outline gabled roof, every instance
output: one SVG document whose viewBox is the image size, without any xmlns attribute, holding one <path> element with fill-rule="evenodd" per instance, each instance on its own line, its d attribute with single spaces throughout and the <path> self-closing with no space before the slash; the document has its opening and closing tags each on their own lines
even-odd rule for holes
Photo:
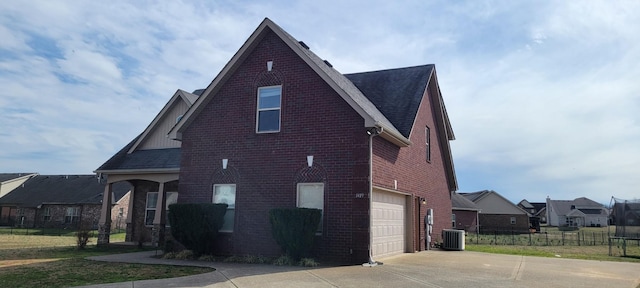
<svg viewBox="0 0 640 288">
<path fill-rule="evenodd" d="M 453 192 L 451 197 L 452 205 L 452 210 L 463 210 L 478 211 L 480 210 L 475 203 L 469 200 L 463 196 L 455 192 Z"/>
<path fill-rule="evenodd" d="M 154 129 L 171 109 L 177 101 L 184 101 L 189 107 L 200 97 L 196 93 L 202 93 L 199 89 L 191 93 L 178 89 L 170 99 L 143 132 L 93 172 L 112 174 L 136 172 L 154 173 L 175 172 L 179 171 L 181 155 L 180 154 L 180 148 L 170 148 L 141 150 L 137 149 L 151 133 Z"/>
<path fill-rule="evenodd" d="M 175 102 L 181 99 L 186 102 L 189 107 L 198 99 L 198 96 L 180 89 L 178 89 L 170 99 L 147 127 L 137 139 L 134 143 L 129 149 L 128 153 L 134 152 L 139 145 L 144 142 L 153 130 L 156 125 L 162 120 L 167 112 L 170 111 Z"/>
<path fill-rule="evenodd" d="M 217 76 L 213 80 L 193 106 L 189 109 L 182 119 L 169 133 L 171 138 L 180 140 L 184 131 L 217 93 L 226 81 L 243 62 L 253 50 L 268 33 L 273 32 L 277 36 L 330 86 L 363 118 L 366 127 L 376 127 L 383 128 L 380 136 L 401 147 L 405 147 L 411 144 L 408 138 L 402 134 L 350 80 L 342 74 L 334 69 L 323 60 L 269 19 L 265 17 L 263 21 Z"/>
<path fill-rule="evenodd" d="M 518 206 L 514 204 L 510 201 L 498 193 L 492 190 L 484 190 L 482 191 L 466 193 L 458 193 L 463 196 L 477 205 L 481 209 L 482 213 L 491 214 L 529 214 Z M 506 209 L 501 209 L 500 205 L 496 205 L 495 200 L 488 202 L 483 200 L 487 198 L 489 199 L 496 199 L 504 204 L 505 204 Z M 510 212 L 517 212 L 515 213 L 508 213 Z"/>
<path fill-rule="evenodd" d="M 581 197 L 573 200 L 555 200 L 547 199 L 548 204 L 553 207 L 549 210 L 557 215 L 568 215 L 574 210 L 585 210 L 591 212 L 586 214 L 595 214 L 588 210 L 592 209 L 596 209 L 602 211 L 597 214 L 607 215 L 606 209 L 603 205 L 585 197 Z"/>
<path fill-rule="evenodd" d="M 20 207 L 36 207 L 43 204 L 66 204 L 70 205 L 85 204 L 100 204 L 103 198 L 104 186 L 95 175 L 37 175 L 27 181 L 4 197 L 0 199 L 0 204 L 13 205 Z M 115 195 L 114 199 L 119 199 L 131 189 L 131 185 L 126 182 L 119 182 L 113 184 L 112 190 Z"/>
<path fill-rule="evenodd" d="M 150 150 L 137 150 L 132 153 L 128 152 L 140 136 L 138 136 L 98 168 L 94 173 L 108 173 L 112 174 L 125 173 L 134 171 L 157 172 L 174 172 L 179 171 L 181 155 L 180 148 L 154 149 Z"/>
<path fill-rule="evenodd" d="M 0 173 L 0 184 L 21 178 L 25 177 L 29 177 L 37 175 L 37 173 Z"/>
</svg>

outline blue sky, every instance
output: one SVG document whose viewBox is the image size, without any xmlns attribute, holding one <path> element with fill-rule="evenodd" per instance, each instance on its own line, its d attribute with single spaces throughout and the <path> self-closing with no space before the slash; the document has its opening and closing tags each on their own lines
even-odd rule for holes
<svg viewBox="0 0 640 288">
<path fill-rule="evenodd" d="M 190 91 L 207 86 L 263 19 L 267 16 L 299 40 L 305 41 L 317 55 L 330 61 L 339 72 L 348 73 L 435 63 L 439 81 L 456 137 L 451 145 L 461 193 L 493 189 L 512 201 L 575 198 L 585 196 L 608 205 L 611 196 L 632 199 L 640 197 L 640 63 L 640 1 L 326 1 L 161 1 L 4 1 L 0 2 L 0 163 L 0 172 L 37 172 L 43 174 L 89 174 L 143 130 L 177 89 Z"/>
</svg>

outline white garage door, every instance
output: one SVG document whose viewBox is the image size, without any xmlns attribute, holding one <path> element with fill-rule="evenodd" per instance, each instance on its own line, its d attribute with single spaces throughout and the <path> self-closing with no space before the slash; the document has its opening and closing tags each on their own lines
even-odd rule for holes
<svg viewBox="0 0 640 288">
<path fill-rule="evenodd" d="M 404 195 L 380 191 L 373 191 L 373 207 L 372 211 L 373 223 L 372 231 L 373 235 L 373 256 L 380 257 L 388 256 L 405 252 L 406 233 L 405 232 L 405 212 L 406 201 Z"/>
</svg>

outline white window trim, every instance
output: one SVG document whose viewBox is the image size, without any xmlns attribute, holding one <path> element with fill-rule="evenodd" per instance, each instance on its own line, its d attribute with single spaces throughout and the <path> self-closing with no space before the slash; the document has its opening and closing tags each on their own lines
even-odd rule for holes
<svg viewBox="0 0 640 288">
<path fill-rule="evenodd" d="M 516 217 L 512 217 L 514 216 L 510 217 L 510 221 L 511 225 L 515 225 L 517 223 L 516 221 Z"/>
<path fill-rule="evenodd" d="M 258 87 L 256 98 L 256 133 L 260 134 L 275 133 L 280 132 L 282 124 L 281 118 L 282 102 L 282 85 L 275 85 L 271 86 L 266 86 Z M 266 89 L 273 88 L 276 87 L 280 87 L 280 100 L 278 108 L 270 108 L 260 109 L 260 89 Z M 260 114 L 261 111 L 273 111 L 278 109 L 278 130 L 260 131 L 259 132 Z"/>
<path fill-rule="evenodd" d="M 321 216 L 320 223 L 318 227 L 318 232 L 317 230 L 316 235 L 322 235 L 322 234 L 324 230 L 323 226 L 324 218 L 324 210 L 325 203 L 324 199 L 325 193 L 325 184 L 321 182 L 303 182 L 297 184 L 296 195 L 296 207 L 301 208 L 309 208 L 307 207 L 301 207 L 300 204 L 300 189 L 302 186 L 309 185 L 321 185 L 322 187 L 322 203 Z M 312 209 L 316 209 L 318 208 L 314 208 Z"/>
<path fill-rule="evenodd" d="M 153 210 L 155 216 L 155 211 L 157 210 L 157 206 L 158 196 L 157 197 L 158 192 L 147 192 L 145 200 L 145 212 L 143 221 L 145 226 L 149 227 L 153 226 L 153 223 L 149 224 L 146 223 L 146 220 L 147 214 L 149 210 Z M 156 194 L 156 205 L 155 205 L 152 207 L 148 207 L 149 195 L 152 194 Z"/>
<path fill-rule="evenodd" d="M 154 216 L 157 209 L 159 197 L 158 192 L 153 191 L 151 192 L 147 192 L 147 194 L 145 202 L 145 216 L 144 218 L 145 226 L 149 227 L 153 226 L 153 222 L 152 224 L 148 224 L 146 223 L 146 219 L 147 211 L 152 210 L 154 211 Z M 148 200 L 149 194 L 156 194 L 156 205 L 153 207 L 148 207 Z M 165 226 L 170 228 L 170 224 L 168 218 L 168 210 L 169 212 L 168 206 L 171 204 L 175 204 L 173 203 L 169 203 L 169 202 L 165 200 L 165 210 L 166 214 L 165 214 L 167 217 L 165 221 Z M 169 192 L 165 192 L 165 198 L 168 199 L 168 195 L 174 193 L 179 195 L 177 191 L 167 191 Z M 177 197 L 176 199 L 176 204 L 177 202 Z M 155 219 L 155 215 L 154 220 L 151 221 L 154 221 Z"/>
<path fill-rule="evenodd" d="M 236 184 L 225 184 L 221 183 L 219 184 L 215 184 L 213 185 L 212 198 L 212 203 L 218 203 L 216 202 L 215 201 L 215 195 L 216 187 L 226 186 L 230 186 L 234 187 L 234 191 L 236 191 L 236 195 L 237 197 L 237 193 Z M 222 228 L 217 232 L 224 233 L 232 233 L 234 232 L 235 224 L 235 204 L 234 207 L 227 207 L 227 211 L 232 210 L 234 210 L 234 219 L 233 228 L 230 230 L 222 230 Z M 235 201 L 237 199 L 234 199 L 234 203 Z"/>
</svg>

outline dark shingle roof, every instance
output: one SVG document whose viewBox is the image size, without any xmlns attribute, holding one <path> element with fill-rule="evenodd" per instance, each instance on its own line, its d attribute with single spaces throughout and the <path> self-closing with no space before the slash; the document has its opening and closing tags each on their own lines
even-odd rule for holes
<svg viewBox="0 0 640 288">
<path fill-rule="evenodd" d="M 0 173 L 0 182 L 4 182 L 10 180 L 28 175 L 36 174 L 34 173 Z"/>
<path fill-rule="evenodd" d="M 104 191 L 105 184 L 98 181 L 98 178 L 94 175 L 71 175 L 67 176 L 59 175 L 38 175 L 28 180 L 22 185 L 0 199 L 0 204 L 10 204 L 22 207 L 36 207 L 41 204 L 100 204 L 103 198 L 102 195 Z M 132 188 L 128 182 L 119 182 L 113 184 L 112 190 L 118 199 Z"/>
<path fill-rule="evenodd" d="M 451 197 L 452 203 L 452 209 L 476 210 L 480 210 L 479 209 L 475 203 L 469 200 L 463 196 L 459 194 L 454 192 Z"/>
<path fill-rule="evenodd" d="M 573 200 L 549 200 L 549 204 L 552 205 L 554 213 L 558 215 L 566 215 L 572 211 L 572 210 L 577 209 L 583 212 L 582 210 L 593 209 L 600 210 L 603 215 L 606 214 L 606 210 L 605 210 L 603 205 L 585 197 L 581 197 Z M 595 214 L 590 212 L 584 214 Z"/>
<path fill-rule="evenodd" d="M 179 168 L 181 156 L 180 148 L 153 149 L 149 150 L 137 150 L 131 153 L 127 153 L 128 151 L 140 136 L 138 136 L 127 145 L 108 160 L 95 171 L 99 173 L 103 171 L 120 170 L 129 170 L 164 169 Z"/>
<path fill-rule="evenodd" d="M 420 66 L 385 70 L 350 74 L 344 74 L 375 106 L 398 130 L 402 135 L 408 138 L 411 132 L 417 112 L 421 102 L 430 77 L 435 65 L 424 65 Z"/>
<path fill-rule="evenodd" d="M 482 190 L 484 191 L 465 193 L 458 193 L 463 196 L 467 199 L 473 202 L 475 202 L 477 201 L 486 195 L 495 191 L 486 190 Z"/>
</svg>

